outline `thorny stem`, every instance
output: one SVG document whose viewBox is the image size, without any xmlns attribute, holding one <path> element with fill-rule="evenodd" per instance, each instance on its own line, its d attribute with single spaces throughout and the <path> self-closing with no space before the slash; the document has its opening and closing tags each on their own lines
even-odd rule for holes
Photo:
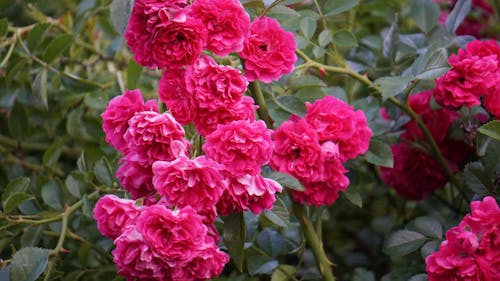
<svg viewBox="0 0 500 281">
<path fill-rule="evenodd" d="M 393 97 L 389 97 L 388 101 L 392 103 L 401 109 L 415 121 L 429 143 L 432 155 L 439 164 L 443 168 L 444 172 L 449 180 L 460 192 L 464 198 L 467 198 L 463 185 L 453 172 L 447 161 L 442 154 L 437 144 L 432 135 L 424 123 L 420 116 L 416 113 L 406 104 L 401 103 L 400 101 Z M 382 93 L 379 87 L 376 86 L 369 78 L 354 71 L 348 67 L 338 67 L 321 64 L 313 60 L 300 50 L 296 50 L 297 54 L 306 61 L 300 68 L 304 68 L 313 67 L 330 72 L 346 74 L 361 82 L 370 88 L 373 89 L 381 95 Z"/>
<path fill-rule="evenodd" d="M 314 227 L 308 216 L 306 214 L 302 205 L 294 202 L 293 207 L 293 212 L 296 217 L 300 222 L 301 228 L 304 233 L 307 242 L 311 248 L 313 252 L 318 268 L 325 281 L 336 281 L 332 271 L 332 265 L 333 265 L 326 255 L 326 254 L 323 248 L 323 244 L 317 233 L 315 232 Z"/>
<path fill-rule="evenodd" d="M 22 149 L 34 151 L 44 151 L 51 145 L 42 143 L 37 143 L 21 142 L 3 135 L 0 135 L 0 145 L 3 145 L 16 148 L 17 147 L 21 148 Z M 81 152 L 77 149 L 70 148 L 66 146 L 62 146 L 62 153 L 71 156 L 75 156 L 80 154 Z"/>
</svg>

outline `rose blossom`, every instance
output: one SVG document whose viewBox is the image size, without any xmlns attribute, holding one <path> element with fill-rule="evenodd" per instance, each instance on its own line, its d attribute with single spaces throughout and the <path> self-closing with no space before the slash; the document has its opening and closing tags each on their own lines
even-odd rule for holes
<svg viewBox="0 0 500 281">
<path fill-rule="evenodd" d="M 158 67 L 159 68 L 178 68 L 183 66 L 192 64 L 197 59 L 204 47 L 206 38 L 206 30 L 202 22 L 197 19 L 190 16 L 186 16 L 179 20 L 163 21 L 154 28 L 155 31 L 151 41 L 152 46 L 150 54 Z"/>
<path fill-rule="evenodd" d="M 158 91 L 160 100 L 165 103 L 174 118 L 181 124 L 185 125 L 193 121 L 195 117 L 197 109 L 196 103 L 191 94 L 186 90 L 185 79 L 185 69 L 165 69 L 161 78 L 159 81 Z"/>
<path fill-rule="evenodd" d="M 320 142 L 331 141 L 339 146 L 338 150 L 342 161 L 355 158 L 360 154 L 364 153 L 368 150 L 370 139 L 372 135 L 372 131 L 368 126 L 363 110 L 354 111 L 353 108 L 346 103 L 333 96 L 327 96 L 312 103 L 306 103 L 307 110 L 305 117 L 306 122 L 310 124 L 317 132 Z"/>
<path fill-rule="evenodd" d="M 153 68 L 165 63 L 156 60 L 152 54 L 155 47 L 155 41 L 159 34 L 165 31 L 165 24 L 172 21 L 178 22 L 182 22 L 186 21 L 188 11 L 184 8 L 189 4 L 185 0 L 163 1 L 135 0 L 133 7 L 124 36 L 130 49 L 134 54 L 134 59 L 143 66 Z M 167 50 L 159 50 L 164 52 Z"/>
<path fill-rule="evenodd" d="M 228 186 L 217 204 L 217 210 L 222 215 L 228 215 L 233 212 L 238 212 L 251 210 L 253 213 L 257 214 L 261 213 L 263 209 L 271 209 L 276 199 L 274 194 L 282 191 L 282 186 L 274 180 L 262 177 L 260 174 L 256 175 L 247 175 L 236 177 L 227 172 Z"/>
<path fill-rule="evenodd" d="M 442 242 L 439 251 L 433 253 L 426 258 L 426 268 L 428 275 L 429 281 L 452 280 L 483 280 L 490 281 L 499 280 L 500 276 L 500 235 L 498 234 L 500 229 L 500 210 L 496 201 L 493 197 L 489 196 L 480 201 L 471 202 L 471 214 L 467 214 L 457 227 L 453 227 L 446 232 L 446 240 Z"/>
<path fill-rule="evenodd" d="M 259 80 L 269 84 L 272 80 L 277 80 L 282 76 L 289 73 L 293 70 L 293 66 L 297 59 L 295 52 L 296 50 L 296 45 L 293 33 L 283 30 L 277 20 L 262 15 L 261 17 L 255 18 L 250 27 L 250 36 L 245 40 L 243 49 L 239 54 L 241 58 L 245 60 L 245 75 L 250 81 Z"/>
<path fill-rule="evenodd" d="M 162 259 L 155 255 L 152 249 L 144 240 L 144 238 L 140 232 L 139 233 L 135 227 L 130 227 L 125 230 L 123 234 L 114 241 L 116 248 L 112 251 L 113 257 L 113 261 L 118 269 L 118 273 L 130 280 L 172 280 L 171 275 L 171 270 Z"/>
<path fill-rule="evenodd" d="M 271 138 L 271 130 L 267 129 L 266 124 L 261 120 L 253 122 L 243 120 L 239 120 L 223 125 L 218 126 L 216 130 L 207 136 L 203 146 L 203 150 L 208 157 L 216 161 L 225 165 L 226 170 L 236 176 L 241 176 L 246 174 L 255 175 L 260 173 L 260 167 L 268 163 L 273 153 L 273 144 Z"/>
<path fill-rule="evenodd" d="M 250 18 L 238 0 L 196 0 L 191 7 L 192 9 L 192 16 L 201 20 L 206 27 L 207 31 L 207 48 L 219 56 L 225 56 L 232 52 L 237 52 L 242 51 L 244 39 L 249 35 L 250 22 Z"/>
<path fill-rule="evenodd" d="M 310 126 L 304 119 L 301 119 L 296 116 L 292 116 L 290 120 L 283 122 L 275 131 L 272 135 L 274 146 L 274 152 L 270 162 L 270 166 L 277 171 L 289 174 L 305 182 L 313 182 L 320 181 L 325 179 L 324 170 L 324 165 L 325 161 L 319 141 L 318 135 L 315 129 Z"/>
<path fill-rule="evenodd" d="M 251 97 L 243 96 L 240 100 L 224 107 L 219 107 L 215 109 L 209 108 L 199 108 L 194 121 L 195 128 L 202 136 L 206 136 L 215 131 L 218 125 L 223 125 L 236 120 L 246 120 L 251 122 L 255 121 L 255 111 L 257 107 L 254 105 L 254 101 Z"/>
<path fill-rule="evenodd" d="M 102 234 L 113 240 L 121 235 L 126 226 L 132 224 L 135 219 L 140 213 L 140 208 L 135 205 L 135 201 L 131 200 L 118 198 L 117 196 L 108 194 L 100 198 L 96 204 L 94 210 L 94 218 L 97 222 L 97 228 Z"/>
<path fill-rule="evenodd" d="M 201 57 L 191 66 L 187 68 L 185 75 L 186 90 L 194 97 L 197 107 L 201 109 L 207 109 L 211 111 L 216 111 L 217 109 L 226 107 L 239 101 L 245 92 L 248 83 L 245 77 L 236 69 L 230 66 L 218 65 L 213 58 L 205 55 Z"/>
<path fill-rule="evenodd" d="M 189 143 L 184 138 L 185 133 L 183 127 L 168 113 L 161 114 L 153 111 L 143 111 L 135 114 L 129 121 L 129 127 L 124 136 L 130 150 L 135 152 L 146 159 L 143 161 L 166 160 L 173 160 L 176 155 L 174 155 L 170 146 L 175 141 L 181 142 L 186 148 L 189 148 Z"/>
<path fill-rule="evenodd" d="M 483 104 L 487 111 L 496 119 L 500 119 L 500 87 L 497 91 L 487 94 L 484 98 Z"/>
<path fill-rule="evenodd" d="M 226 186 L 220 171 L 224 168 L 220 164 L 203 156 L 201 156 L 192 160 L 186 157 L 180 157 L 170 162 L 164 161 L 156 161 L 152 167 L 154 175 L 153 180 L 154 185 L 159 194 L 165 195 L 174 206 L 179 207 L 190 206 L 194 209 L 199 212 L 209 209 L 215 205 Z"/>
<path fill-rule="evenodd" d="M 116 173 L 116 177 L 124 189 L 131 193 L 133 199 L 138 199 L 143 197 L 147 197 L 154 194 L 154 189 L 152 180 L 153 174 L 151 167 L 151 163 L 139 161 L 141 157 L 134 153 L 130 153 L 125 157 L 120 160 L 120 165 Z"/>
<path fill-rule="evenodd" d="M 147 110 L 156 111 L 158 110 L 155 100 L 149 100 L 145 104 L 141 92 L 138 88 L 137 90 L 128 90 L 123 93 L 123 95 L 117 96 L 110 100 L 106 109 L 101 115 L 103 122 L 103 129 L 106 135 L 106 141 L 122 153 L 126 154 L 128 151 L 127 145 L 123 138 L 124 135 L 128 127 L 128 120 L 133 117 L 136 112 Z"/>
<path fill-rule="evenodd" d="M 175 268 L 177 267 L 195 271 L 199 270 L 204 271 L 204 268 L 191 268 L 186 266 L 194 259 L 207 257 L 207 255 L 213 254 L 216 247 L 214 239 L 208 235 L 208 228 L 203 223 L 203 217 L 198 214 L 189 206 L 172 211 L 163 205 L 154 205 L 147 208 L 137 217 L 136 221 L 137 229 L 143 236 L 145 241 L 151 248 L 156 255 L 160 257 L 170 267 Z M 222 256 L 227 255 L 217 249 L 215 253 Z M 220 260 L 227 262 L 228 259 L 221 258 Z"/>
<path fill-rule="evenodd" d="M 463 106 L 470 107 L 480 104 L 479 98 L 495 91 L 497 86 L 500 81 L 500 47 L 493 41 L 480 41 L 476 40 L 468 43 L 465 49 L 460 49 L 457 55 L 451 55 L 448 60 L 452 68 L 442 76 L 436 79 L 436 86 L 434 89 L 434 96 L 436 100 L 440 105 L 453 109 L 457 109 Z"/>
<path fill-rule="evenodd" d="M 416 200 L 420 200 L 430 195 L 435 190 L 441 188 L 446 184 L 447 180 L 441 167 L 430 155 L 416 148 L 412 148 L 409 143 L 398 143 L 391 147 L 394 159 L 394 164 L 393 168 L 389 168 L 381 167 L 381 178 L 387 186 L 394 188 L 399 195 L 405 198 Z"/>
<path fill-rule="evenodd" d="M 349 184 L 349 179 L 344 175 L 347 171 L 342 164 L 339 158 L 335 158 L 326 162 L 325 163 L 325 168 L 326 180 L 317 182 L 304 183 L 305 191 L 291 190 L 294 201 L 307 204 L 313 206 L 331 205 L 339 196 L 338 192 L 340 191 L 344 192 L 347 188 Z"/>
</svg>

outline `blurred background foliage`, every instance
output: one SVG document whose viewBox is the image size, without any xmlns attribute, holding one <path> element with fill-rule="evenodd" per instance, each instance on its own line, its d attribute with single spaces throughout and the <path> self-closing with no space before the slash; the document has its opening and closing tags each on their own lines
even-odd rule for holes
<svg viewBox="0 0 500 281">
<path fill-rule="evenodd" d="M 155 98 L 160 72 L 138 67 L 127 49 L 120 33 L 115 30 L 126 17 L 127 1 L 118 1 L 110 10 L 111 0 L 54 0 L 32 1 L 4 0 L 0 3 L 0 158 L 0 186 L 2 209 L 0 216 L 0 280 L 119 280 L 111 257 L 112 241 L 99 235 L 92 217 L 93 204 L 100 194 L 114 193 L 126 196 L 114 176 L 120 155 L 105 143 L 100 115 L 110 99 L 127 89 L 140 88 L 147 98 Z M 380 181 L 378 166 L 392 162 L 389 145 L 397 140 L 398 132 L 407 117 L 386 101 L 389 96 L 403 100 L 405 95 L 432 88 L 433 80 L 443 72 L 425 72 L 446 69 L 448 53 L 463 45 L 471 37 L 454 35 L 454 31 L 438 23 L 440 6 L 429 0 L 391 0 L 279 1 L 270 9 L 260 0 L 243 0 L 243 4 L 252 17 L 264 12 L 280 21 L 285 29 L 294 32 L 299 49 L 310 58 L 325 65 L 348 67 L 355 72 L 364 73 L 382 89 L 383 98 L 374 94 L 372 88 L 349 75 L 328 73 L 320 68 L 300 68 L 275 83 L 262 85 L 276 127 L 292 113 L 303 114 L 305 101 L 311 101 L 326 95 L 334 95 L 365 111 L 376 142 L 365 157 L 348 162 L 350 187 L 332 207 L 307 210 L 324 242 L 325 251 L 334 264 L 334 273 L 339 280 L 426 280 L 424 257 L 437 248 L 445 230 L 457 223 L 467 211 L 468 203 L 449 186 L 422 202 L 404 200 Z M 243 273 L 239 273 L 238 262 L 228 264 L 220 280 L 321 280 L 313 255 L 304 245 L 297 220 L 289 214 L 290 201 L 286 195 L 280 195 L 274 210 L 259 216 L 244 213 L 244 227 L 232 225 L 235 237 L 241 238 L 241 250 L 233 259 L 240 260 Z M 498 185 L 492 172 L 500 172 L 497 164 L 487 174 L 486 165 L 499 159 L 498 141 L 484 135 L 482 142 L 487 144 L 489 159 L 474 159 L 473 175 L 479 180 L 467 182 L 470 197 L 496 193 Z M 498 30 L 498 14 L 486 20 L 491 35 Z M 379 113 L 386 106 L 398 122 L 383 121 Z M 228 236 L 231 220 L 227 219 L 218 223 Z M 409 81 L 415 81 L 419 84 L 409 88 Z"/>
</svg>

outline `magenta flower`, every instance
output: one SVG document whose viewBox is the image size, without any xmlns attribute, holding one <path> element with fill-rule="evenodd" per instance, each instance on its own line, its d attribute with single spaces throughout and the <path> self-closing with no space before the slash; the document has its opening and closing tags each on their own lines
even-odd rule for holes
<svg viewBox="0 0 500 281">
<path fill-rule="evenodd" d="M 250 22 L 250 18 L 238 0 L 196 0 L 191 7 L 193 17 L 201 20 L 207 29 L 207 49 L 219 56 L 225 56 L 232 52 L 237 52 L 242 51 L 244 39 L 249 36 Z"/>
<path fill-rule="evenodd" d="M 129 225 L 133 225 L 135 218 L 140 214 L 140 208 L 135 205 L 135 201 L 131 200 L 118 198 L 117 196 L 108 194 L 100 198 L 96 204 L 94 210 L 94 218 L 97 222 L 97 227 L 100 232 L 107 237 L 113 240 L 122 234 L 125 228 Z"/>
<path fill-rule="evenodd" d="M 220 163 L 225 165 L 226 170 L 235 176 L 242 176 L 246 174 L 255 175 L 260 174 L 260 167 L 268 163 L 273 153 L 273 144 L 271 138 L 271 130 L 267 129 L 266 124 L 261 120 L 253 122 L 243 120 L 238 121 L 234 121 L 225 125 L 218 126 L 217 129 L 206 137 L 206 141 L 203 146 L 203 150 L 208 157 Z"/>
<path fill-rule="evenodd" d="M 151 163 L 141 161 L 142 157 L 134 153 L 130 153 L 125 157 L 120 160 L 120 166 L 116 172 L 116 177 L 120 183 L 123 188 L 131 193 L 133 199 L 138 199 L 144 197 L 148 197 L 154 194 L 155 190 L 154 189 L 152 180 L 153 174 L 151 167 Z"/>
<path fill-rule="evenodd" d="M 364 153 L 368 150 L 370 139 L 372 135 L 372 131 L 368 126 L 364 112 L 360 110 L 354 111 L 353 108 L 344 102 L 332 96 L 327 96 L 319 100 L 317 100 L 312 104 L 306 103 L 307 109 L 305 119 L 310 126 L 315 129 L 318 135 L 320 144 L 328 140 L 338 145 L 339 155 L 342 161 L 355 158 L 360 154 Z"/>
<path fill-rule="evenodd" d="M 277 80 L 282 76 L 293 71 L 293 66 L 297 59 L 295 52 L 296 45 L 293 33 L 283 30 L 277 20 L 264 16 L 253 19 L 250 29 L 250 35 L 245 41 L 243 49 L 239 54 L 241 58 L 245 60 L 245 75 L 249 81 L 259 80 L 269 84 L 272 81 Z"/>
<path fill-rule="evenodd" d="M 106 109 L 101 115 L 103 122 L 103 129 L 106 135 L 106 141 L 111 145 L 124 154 L 128 152 L 127 144 L 123 138 L 125 133 L 128 128 L 128 121 L 133 117 L 136 112 L 144 111 L 145 110 L 158 111 L 156 101 L 154 100 L 150 100 L 145 103 L 140 90 L 127 90 L 124 94 L 116 97 L 110 100 Z"/>
<path fill-rule="evenodd" d="M 159 81 L 158 90 L 160 100 L 165 104 L 174 118 L 181 124 L 185 125 L 193 121 L 195 117 L 197 109 L 196 103 L 191 93 L 186 90 L 185 79 L 185 70 L 181 68 L 179 69 L 165 69 L 161 78 Z"/>
<path fill-rule="evenodd" d="M 192 160 L 186 157 L 180 157 L 170 162 L 164 161 L 156 161 L 152 167 L 154 175 L 153 180 L 153 184 L 160 195 L 165 195 L 173 206 L 179 207 L 190 206 L 198 212 L 202 212 L 211 208 L 215 205 L 226 186 L 224 179 L 220 172 L 223 168 L 223 166 L 214 161 L 203 156 L 201 156 Z"/>
</svg>

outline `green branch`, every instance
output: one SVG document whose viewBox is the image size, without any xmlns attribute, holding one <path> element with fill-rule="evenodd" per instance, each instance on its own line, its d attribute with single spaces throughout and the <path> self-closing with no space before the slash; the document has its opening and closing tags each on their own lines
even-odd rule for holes
<svg viewBox="0 0 500 281">
<path fill-rule="evenodd" d="M 253 81 L 255 82 L 251 82 L 249 86 L 251 91 L 250 92 L 252 97 L 259 107 L 257 111 L 258 116 L 264 121 L 269 129 L 273 129 L 273 123 L 268 111 L 268 110 L 262 91 L 260 85 L 258 81 Z"/>
</svg>

